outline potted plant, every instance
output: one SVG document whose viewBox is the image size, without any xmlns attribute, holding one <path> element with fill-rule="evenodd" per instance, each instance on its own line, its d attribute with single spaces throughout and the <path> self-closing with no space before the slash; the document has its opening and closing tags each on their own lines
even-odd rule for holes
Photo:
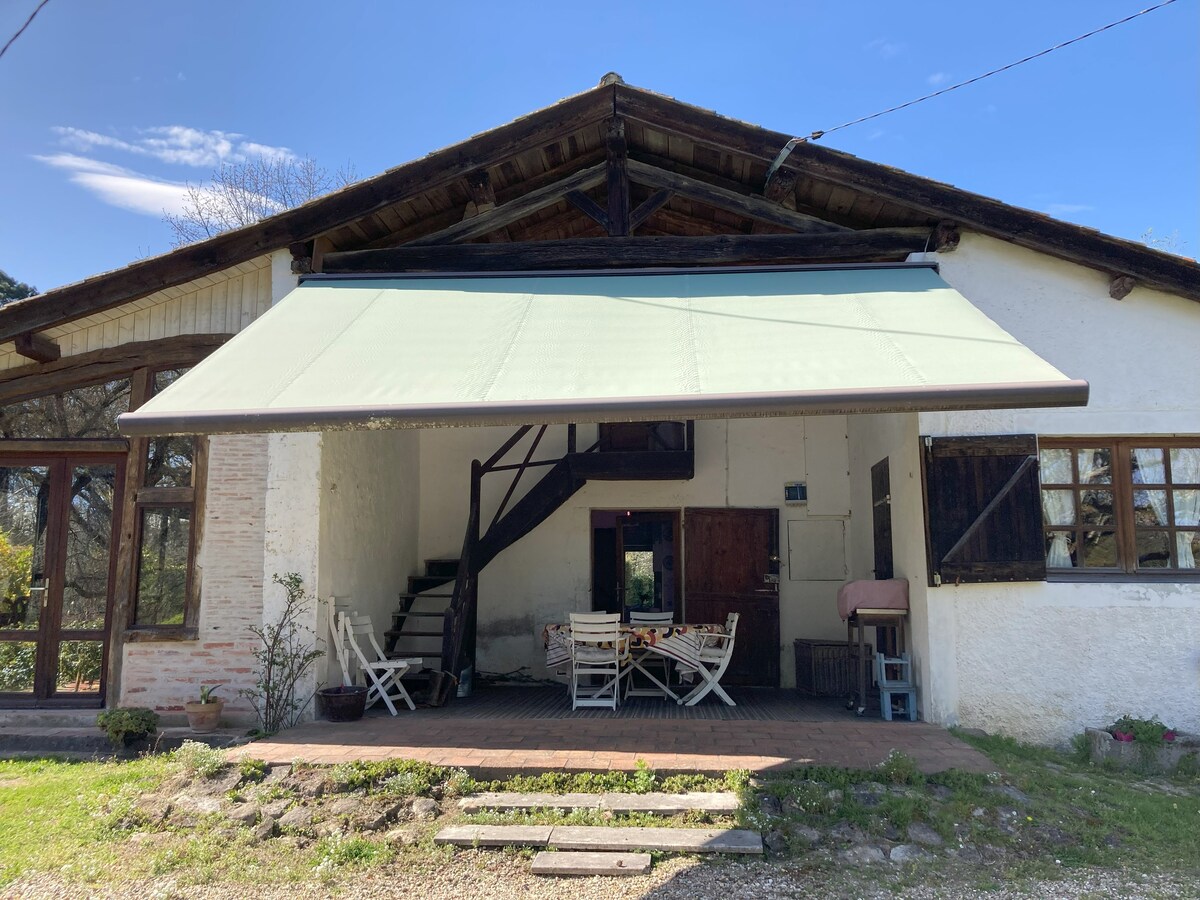
<svg viewBox="0 0 1200 900">
<path fill-rule="evenodd" d="M 185 703 L 185 710 L 191 730 L 195 733 L 212 733 L 217 729 L 225 700 L 213 697 L 218 686 L 201 686 L 199 694 L 199 700 Z"/>
<path fill-rule="evenodd" d="M 317 693 L 324 716 L 327 720 L 335 722 L 346 722 L 360 720 L 364 714 L 368 689 L 365 685 L 345 684 L 338 686 L 319 689 Z"/>
</svg>

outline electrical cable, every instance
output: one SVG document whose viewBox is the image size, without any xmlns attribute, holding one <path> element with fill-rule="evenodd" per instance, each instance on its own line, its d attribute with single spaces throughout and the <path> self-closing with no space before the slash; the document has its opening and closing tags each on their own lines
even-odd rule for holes
<svg viewBox="0 0 1200 900">
<path fill-rule="evenodd" d="M 1031 55 L 977 76 L 887 109 L 840 124 L 827 129 L 814 131 L 807 136 L 790 139 L 768 169 L 767 182 L 782 165 L 793 150 L 801 143 L 819 139 L 830 133 L 904 109 L 1006 71 L 1071 45 L 1174 3 L 1177 0 L 1164 0 L 1162 2 Z"/>
<path fill-rule="evenodd" d="M 41 1 L 18 31 L 10 38 L 0 50 L 0 59 L 13 44 L 29 26 L 40 11 L 50 0 L 41 0 Z"/>
</svg>

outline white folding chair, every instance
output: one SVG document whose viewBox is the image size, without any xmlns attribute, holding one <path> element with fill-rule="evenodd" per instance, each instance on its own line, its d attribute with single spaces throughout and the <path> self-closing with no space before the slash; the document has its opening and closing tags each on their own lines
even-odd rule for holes
<svg viewBox="0 0 1200 900">
<path fill-rule="evenodd" d="M 699 685 L 679 701 L 682 705 L 693 706 L 710 692 L 715 692 L 727 705 L 737 706 L 719 683 L 731 660 L 735 644 L 736 630 L 739 618 L 739 613 L 730 613 L 727 618 L 724 633 L 705 634 L 702 639 L 698 672 L 701 680 Z"/>
<path fill-rule="evenodd" d="M 374 627 L 368 615 L 345 615 L 343 619 L 343 627 L 347 642 L 357 659 L 360 667 L 369 682 L 366 702 L 367 708 L 382 700 L 393 716 L 398 715 L 393 699 L 402 699 L 411 711 L 416 709 L 415 705 L 400 679 L 412 668 L 421 664 L 420 659 L 388 659 L 376 639 Z M 365 638 L 373 653 L 373 657 L 368 657 L 359 641 Z"/>
<path fill-rule="evenodd" d="M 607 707 L 615 710 L 619 702 L 622 666 L 628 657 L 628 637 L 620 632 L 620 614 L 590 613 L 572 613 L 570 617 L 571 639 L 571 694 L 573 710 L 582 707 Z M 580 684 L 581 679 L 600 675 L 601 685 Z"/>
<path fill-rule="evenodd" d="M 626 671 L 627 680 L 625 697 L 636 696 L 667 697 L 678 701 L 678 696 L 669 688 L 670 672 L 670 661 L 664 656 L 651 650 L 635 648 L 631 646 L 629 665 Z M 668 612 L 629 611 L 629 625 L 640 626 L 668 626 L 674 623 L 674 613 Z M 654 686 L 636 686 L 634 672 L 641 672 Z"/>
<path fill-rule="evenodd" d="M 345 633 L 344 621 L 346 616 L 352 613 L 349 607 L 349 598 L 330 596 L 326 602 L 327 624 L 330 636 L 330 645 L 340 666 L 343 678 L 343 684 L 348 685 L 355 683 L 354 675 L 351 669 L 350 651 Z"/>
</svg>

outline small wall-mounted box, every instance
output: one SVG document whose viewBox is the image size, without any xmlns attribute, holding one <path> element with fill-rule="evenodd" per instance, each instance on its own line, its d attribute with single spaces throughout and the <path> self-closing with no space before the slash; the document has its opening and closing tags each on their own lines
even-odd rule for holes
<svg viewBox="0 0 1200 900">
<path fill-rule="evenodd" d="M 784 495 L 785 504 L 790 505 L 795 505 L 806 504 L 808 499 L 806 482 L 786 482 L 784 488 Z"/>
</svg>

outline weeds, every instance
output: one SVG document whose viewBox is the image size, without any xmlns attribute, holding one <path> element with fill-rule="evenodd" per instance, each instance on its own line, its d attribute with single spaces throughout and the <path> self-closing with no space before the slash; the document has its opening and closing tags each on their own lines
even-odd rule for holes
<svg viewBox="0 0 1200 900">
<path fill-rule="evenodd" d="M 179 748 L 171 753 L 171 764 L 180 772 L 193 777 L 210 778 L 221 772 L 227 765 L 224 753 L 205 744 L 193 741 L 184 741 Z"/>
</svg>

